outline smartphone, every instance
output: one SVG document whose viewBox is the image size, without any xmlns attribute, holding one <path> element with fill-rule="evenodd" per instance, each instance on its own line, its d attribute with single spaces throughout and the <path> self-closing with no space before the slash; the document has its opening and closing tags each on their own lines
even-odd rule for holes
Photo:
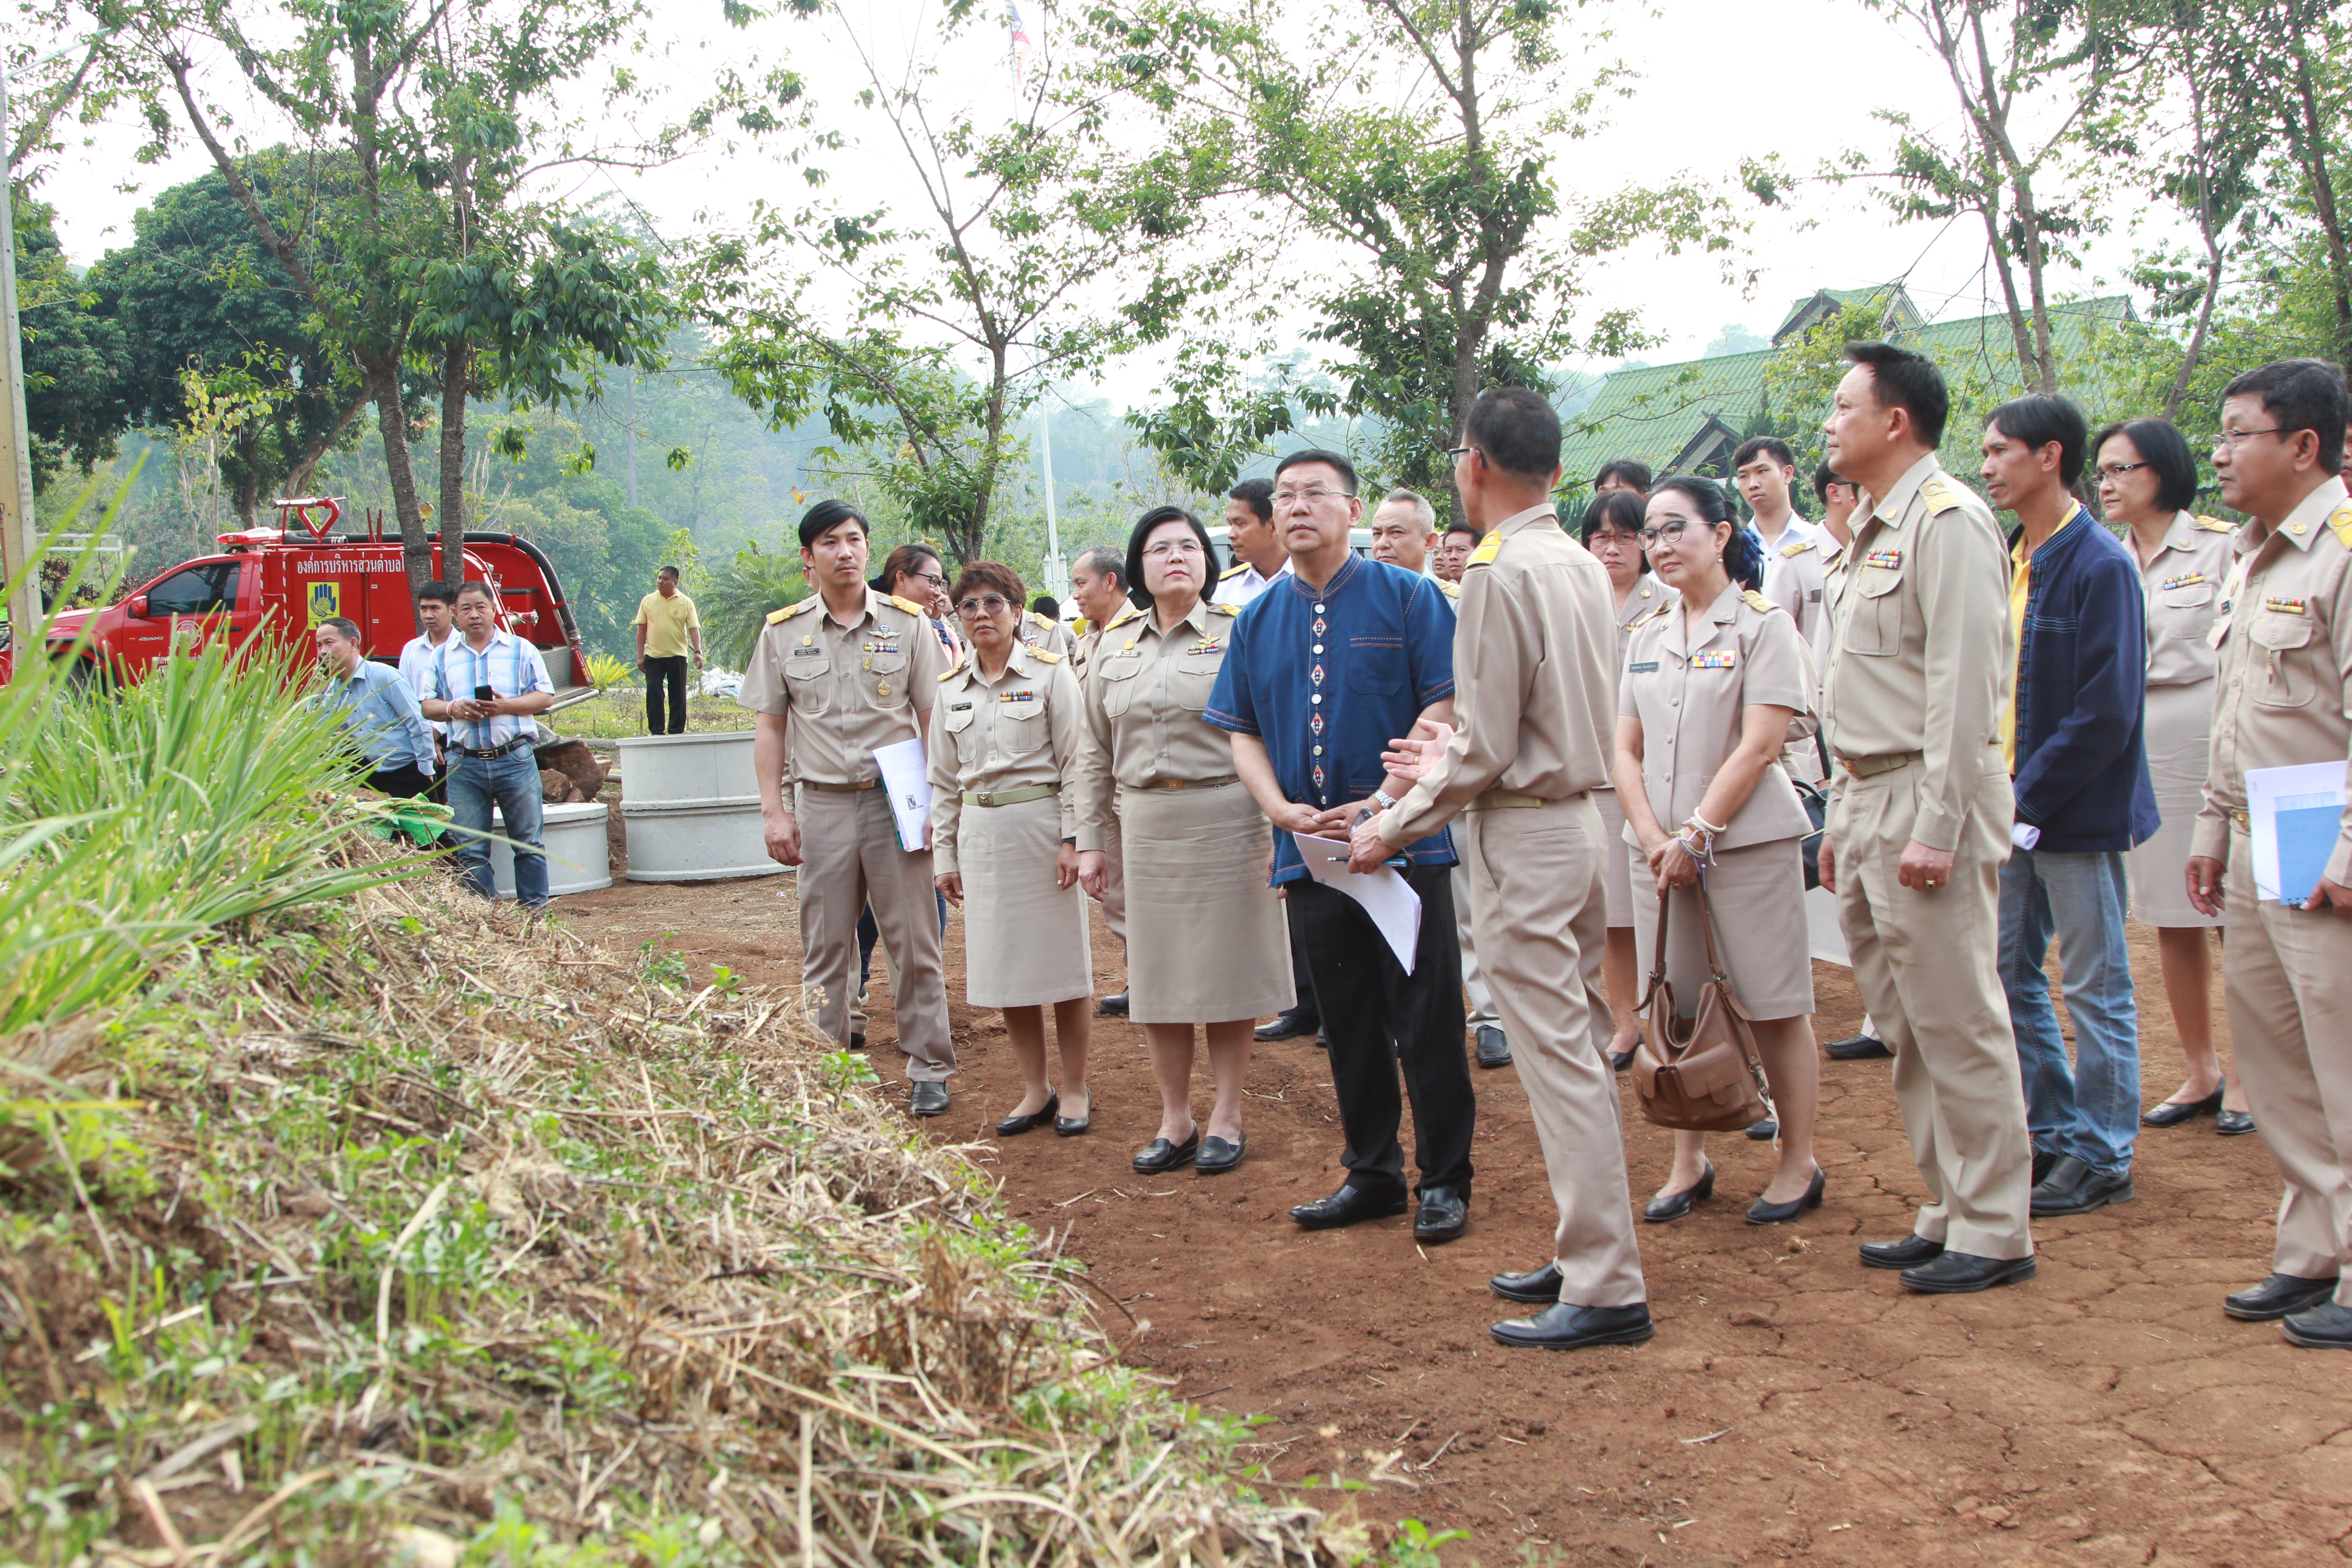
<svg viewBox="0 0 2352 1568">
<path fill-rule="evenodd" d="M 485 684 L 475 687 L 473 695 L 476 700 L 485 702 L 494 700 L 496 696 L 494 689 L 490 685 Z"/>
</svg>

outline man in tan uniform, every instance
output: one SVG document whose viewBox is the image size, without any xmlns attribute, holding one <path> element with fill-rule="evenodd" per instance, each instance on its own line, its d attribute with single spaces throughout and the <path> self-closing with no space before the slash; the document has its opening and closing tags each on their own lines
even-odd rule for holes
<svg viewBox="0 0 2352 1568">
<path fill-rule="evenodd" d="M 933 1117 L 948 1110 L 947 1077 L 954 1070 L 929 843 L 902 848 L 874 751 L 922 734 L 947 658 L 922 605 L 872 591 L 865 580 L 868 549 L 866 519 L 845 503 L 828 500 L 812 508 L 799 525 L 803 567 L 817 594 L 770 616 L 754 648 L 738 700 L 755 712 L 754 761 L 767 847 L 775 860 L 797 868 L 804 987 L 819 991 L 818 1026 L 832 1040 L 849 1046 L 858 916 L 870 903 L 889 956 L 899 1048 L 908 1055 L 912 1114 Z"/>
<path fill-rule="evenodd" d="M 1608 841 L 1591 792 L 1609 777 L 1616 708 L 1614 599 L 1605 568 L 1559 528 L 1549 498 L 1560 475 L 1559 416 L 1544 398 L 1519 387 L 1488 391 L 1472 409 L 1454 475 L 1466 516 L 1490 528 L 1465 568 L 1454 648 L 1456 731 L 1415 737 L 1385 761 L 1421 778 L 1401 802 L 1355 828 L 1352 867 L 1367 871 L 1461 812 L 1460 857 L 1469 868 L 1475 943 L 1526 1085 L 1559 1214 L 1553 1260 L 1531 1273 L 1497 1275 L 1491 1287 L 1505 1299 L 1548 1306 L 1535 1317 L 1494 1324 L 1491 1334 L 1503 1344 L 1563 1349 L 1646 1341 L 1654 1332 L 1633 1231 L 1615 1079 L 1604 1055 L 1611 1017 L 1600 978 L 1607 922 L 1601 856 L 1623 850 Z"/>
<path fill-rule="evenodd" d="M 1989 507 L 1936 462 L 1949 402 L 1940 373 L 1923 356 L 1882 343 L 1854 343 L 1826 426 L 1829 462 L 1874 498 L 1834 581 L 1833 644 L 1823 684 L 1823 722 L 1836 765 L 1820 862 L 1822 882 L 1834 890 L 1861 998 L 1895 1056 L 1894 1085 L 1928 1200 L 1904 1240 L 1862 1247 L 1865 1267 L 1903 1269 L 1902 1283 L 1917 1291 L 1960 1294 L 2032 1276 L 2029 1215 L 2031 1157 L 2018 1058 L 1998 965 L 1997 879 L 2009 852 L 2014 802 L 1998 731 L 2015 668 L 2006 543 Z"/>
<path fill-rule="evenodd" d="M 2352 826 L 2339 831 L 2316 880 L 2282 860 L 2278 889 L 2256 888 L 2245 780 L 2249 770 L 2347 761 L 2352 741 L 2352 500 L 2340 475 L 2346 393 L 2339 371 L 2319 361 L 2278 362 L 2238 376 L 2225 390 L 2213 459 L 2224 503 L 2252 518 L 2237 533 L 2238 558 L 2213 629 L 2220 653 L 2208 777 L 2186 872 L 2189 900 L 2208 915 L 2228 911 L 2224 979 L 2231 1034 L 2250 1108 L 2284 1181 L 2270 1276 L 2223 1303 L 2230 1316 L 2254 1321 L 2280 1320 L 2289 1340 L 2306 1346 L 2352 1349 L 2352 1051 L 2345 1034 L 2352 1011 Z"/>
<path fill-rule="evenodd" d="M 1097 649 L 1107 624 L 1132 606 L 1127 592 L 1125 558 L 1112 547 L 1098 546 L 1083 552 L 1071 570 L 1072 599 L 1081 614 L 1076 642 L 1071 658 L 1074 675 L 1082 678 Z M 1108 931 L 1123 950 L 1126 938 L 1126 905 L 1120 836 L 1115 813 L 1105 825 L 1100 841 L 1105 858 L 1104 889 L 1100 900 Z M 1096 1008 L 1102 1014 L 1123 1016 L 1129 1013 L 1129 996 L 1124 984 L 1118 992 L 1099 997 Z"/>
</svg>

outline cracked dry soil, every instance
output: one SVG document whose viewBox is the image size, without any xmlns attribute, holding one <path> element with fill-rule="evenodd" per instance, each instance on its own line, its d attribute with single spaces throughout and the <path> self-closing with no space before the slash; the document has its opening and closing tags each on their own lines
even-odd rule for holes
<svg viewBox="0 0 2352 1568">
<path fill-rule="evenodd" d="M 1259 1418 L 1252 1453 L 1285 1488 L 1337 1473 L 1371 1483 L 1356 1497 L 1366 1517 L 1467 1530 L 1446 1561 L 1673 1563 L 1818 1562 L 2304 1564 L 2352 1553 L 2352 1357 L 2293 1349 L 2274 1327 L 2228 1321 L 2219 1300 L 2266 1273 L 2277 1181 L 2259 1138 L 2218 1139 L 2210 1119 L 2140 1137 L 2134 1204 L 2038 1225 L 2039 1278 L 1978 1297 L 1917 1298 L 1854 1261 L 1857 1241 L 1905 1235 L 1919 1191 L 1884 1062 L 1824 1063 L 1820 1157 L 1828 1175 L 1825 1206 L 1793 1226 L 1748 1227 L 1741 1211 L 1768 1177 L 1769 1150 L 1733 1135 L 1712 1140 L 1721 1194 L 1680 1223 L 1639 1227 L 1658 1336 L 1647 1345 L 1562 1354 L 1501 1351 L 1485 1331 L 1503 1311 L 1485 1280 L 1544 1258 L 1553 1216 L 1524 1091 L 1513 1068 L 1478 1073 L 1477 1172 L 1468 1235 L 1450 1246 L 1416 1249 L 1404 1217 L 1328 1234 L 1297 1231 L 1284 1211 L 1339 1184 L 1337 1119 L 1323 1057 L 1306 1040 L 1258 1047 L 1250 1079 L 1248 1161 L 1230 1175 L 1142 1179 L 1127 1167 L 1157 1120 L 1140 1028 L 1097 1017 L 1093 1055 L 1094 1132 L 1074 1140 L 1035 1133 L 979 1150 L 1013 1210 L 1073 1257 L 1143 1325 L 1129 1355 L 1210 1409 Z M 799 981 L 791 878 L 695 885 L 626 885 L 561 900 L 583 931 L 620 947 L 666 941 L 700 978 L 721 963 L 761 984 Z M 953 1034 L 962 1060 L 951 1111 L 925 1128 L 940 1142 L 983 1143 L 1019 1097 L 1018 1079 L 995 1014 L 962 1005 L 961 914 L 947 931 Z M 2133 928 L 2147 1104 L 2178 1084 L 2182 1065 L 2147 930 Z M 1664 1178 L 1669 1135 L 1643 1122 L 1622 1079 L 1635 1201 Z M 1816 965 L 1822 1037 L 1852 1033 L 1861 1011 L 1845 970 Z M 903 1098 L 885 981 L 877 961 L 871 1047 L 890 1093 Z M 1097 992 L 1120 988 L 1123 959 L 1095 915 Z"/>
</svg>

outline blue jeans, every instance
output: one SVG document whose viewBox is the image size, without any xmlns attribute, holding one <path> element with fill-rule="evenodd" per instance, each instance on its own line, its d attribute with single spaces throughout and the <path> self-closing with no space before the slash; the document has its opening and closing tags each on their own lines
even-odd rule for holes
<svg viewBox="0 0 2352 1568">
<path fill-rule="evenodd" d="M 2136 999 L 2126 942 L 2126 859 L 2121 852 L 2062 853 L 2017 849 L 2000 872 L 2000 964 L 2020 1058 L 2032 1142 L 2036 1152 L 2074 1157 L 2105 1175 L 2126 1172 L 2132 1162 L 2140 1106 Z M 2063 994 L 2075 1032 L 2074 1061 L 2070 1065 L 2043 967 L 2053 933 L 2061 948 Z"/>
<path fill-rule="evenodd" d="M 446 798 L 457 829 L 455 854 L 467 887 L 487 899 L 497 899 L 489 842 L 480 835 L 489 832 L 494 805 L 503 820 L 503 836 L 515 844 L 514 861 L 518 902 L 530 909 L 542 909 L 548 901 L 549 877 L 541 845 L 543 795 L 533 750 L 527 747 L 504 756 L 488 760 L 451 753 Z"/>
</svg>

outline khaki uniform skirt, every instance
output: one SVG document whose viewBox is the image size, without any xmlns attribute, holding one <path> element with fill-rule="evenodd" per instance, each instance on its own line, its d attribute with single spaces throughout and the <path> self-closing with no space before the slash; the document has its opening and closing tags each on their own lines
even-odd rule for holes
<svg viewBox="0 0 2352 1568">
<path fill-rule="evenodd" d="M 1814 1011 L 1801 840 L 1790 837 L 1721 852 L 1706 873 L 1707 896 L 1715 915 L 1717 947 L 1736 995 L 1754 1019 L 1769 1020 L 1805 1016 Z M 1669 923 L 1667 977 L 1680 1008 L 1695 1007 L 1698 991 L 1709 976 L 1697 900 L 1690 890 L 1676 889 Z M 1655 963 L 1657 905 L 1654 879 L 1644 866 L 1633 871 L 1639 851 L 1628 850 L 1627 864 L 1633 879 L 1634 927 L 1643 986 Z"/>
<path fill-rule="evenodd" d="M 1296 1001 L 1286 926 L 1281 904 L 1266 883 L 1270 828 L 1244 785 L 1234 784 L 1172 791 L 1119 786 L 1118 803 L 1126 886 L 1129 1017 L 1135 1023 L 1194 1024 L 1260 1018 L 1283 1011 Z"/>
<path fill-rule="evenodd" d="M 1079 887 L 1056 888 L 1055 865 L 1061 838 L 1059 799 L 1048 797 L 991 808 L 965 803 L 957 818 L 957 857 L 965 889 L 964 929 L 968 1005 L 996 1008 L 1048 1005 L 1093 994 L 1087 900 Z"/>
<path fill-rule="evenodd" d="M 2222 917 L 2202 915 L 2188 900 L 2184 878 L 2195 818 L 2201 808 L 2209 756 L 2214 684 L 2208 680 L 2187 685 L 2149 686 L 2146 692 L 2145 742 L 2147 759 L 2161 824 L 2154 837 L 2126 855 L 2131 915 L 2144 923 L 2161 928 L 2207 928 L 2225 925 Z"/>
<path fill-rule="evenodd" d="M 1614 929 L 1635 925 L 1633 862 L 1641 858 L 1636 850 L 1631 858 L 1625 854 L 1602 853 L 1607 927 Z M 1622 848 L 1627 821 L 1613 788 L 1594 789 L 1591 794 L 1602 820 L 1605 844 Z M 1651 919 L 1654 919 L 1654 900 L 1644 899 L 1644 904 L 1652 910 Z"/>
</svg>

